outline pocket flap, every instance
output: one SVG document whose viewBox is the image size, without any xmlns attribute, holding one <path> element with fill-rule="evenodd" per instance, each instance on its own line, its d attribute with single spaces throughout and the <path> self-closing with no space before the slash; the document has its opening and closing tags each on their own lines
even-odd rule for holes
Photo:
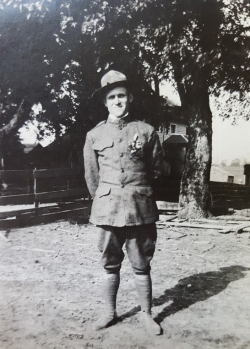
<svg viewBox="0 0 250 349">
<path fill-rule="evenodd" d="M 105 148 L 109 148 L 113 146 L 113 140 L 108 138 L 104 138 L 106 139 L 101 139 L 96 141 L 93 145 L 92 147 L 94 150 L 101 151 L 105 149 Z"/>
<path fill-rule="evenodd" d="M 137 187 L 137 192 L 142 195 L 151 196 L 153 193 L 153 189 L 150 187 Z"/>
<path fill-rule="evenodd" d="M 110 194 L 111 188 L 108 186 L 102 186 L 100 187 L 99 187 L 97 191 L 97 195 L 100 197 L 102 197 Z"/>
</svg>

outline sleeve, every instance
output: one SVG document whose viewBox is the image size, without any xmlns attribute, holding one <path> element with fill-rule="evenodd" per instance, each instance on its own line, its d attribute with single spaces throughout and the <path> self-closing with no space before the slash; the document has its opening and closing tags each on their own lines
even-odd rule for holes
<svg viewBox="0 0 250 349">
<path fill-rule="evenodd" d="M 93 140 L 90 134 L 88 133 L 86 137 L 86 139 L 83 152 L 84 162 L 85 174 L 85 178 L 88 189 L 92 197 L 94 197 L 99 183 L 99 167 L 97 155 L 93 148 Z"/>
<path fill-rule="evenodd" d="M 151 133 L 149 140 L 148 155 L 148 162 L 149 174 L 152 181 L 153 182 L 158 180 L 161 179 L 164 174 L 163 149 L 162 151 L 162 147 L 159 138 L 155 130 Z"/>
</svg>

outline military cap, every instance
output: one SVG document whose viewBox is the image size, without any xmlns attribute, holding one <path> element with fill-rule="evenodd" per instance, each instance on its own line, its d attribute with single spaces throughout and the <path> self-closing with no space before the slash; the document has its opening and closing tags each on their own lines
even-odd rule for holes
<svg viewBox="0 0 250 349">
<path fill-rule="evenodd" d="M 102 77 L 101 82 L 101 87 L 95 91 L 92 95 L 92 99 L 94 97 L 102 97 L 108 92 L 113 89 L 117 87 L 123 86 L 126 87 L 130 87 L 131 83 L 123 73 L 113 70 L 111 70 L 108 72 Z"/>
</svg>

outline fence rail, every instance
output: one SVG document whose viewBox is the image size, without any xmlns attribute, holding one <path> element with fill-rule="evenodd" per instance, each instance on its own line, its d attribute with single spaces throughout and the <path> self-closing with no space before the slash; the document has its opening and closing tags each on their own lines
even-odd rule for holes
<svg viewBox="0 0 250 349">
<path fill-rule="evenodd" d="M 88 190 L 85 183 L 82 169 L 77 168 L 73 169 L 69 168 L 52 169 L 0 171 L 0 179 L 10 185 L 11 190 L 1 191 L 0 202 L 0 206 L 12 205 L 34 205 L 34 208 L 13 210 L 2 212 L 0 207 L 0 229 L 5 229 L 9 227 L 28 225 L 50 222 L 59 219 L 66 218 L 75 213 L 86 215 L 86 222 L 91 202 Z M 213 208 L 219 207 L 241 209 L 250 207 L 250 188 L 242 185 L 230 183 L 216 182 L 210 182 L 210 190 L 212 198 Z M 180 182 L 166 182 L 161 189 L 161 194 L 158 199 L 163 201 L 178 202 Z M 45 207 L 38 206 L 45 203 L 57 203 L 57 205 Z M 19 188 L 21 182 L 23 187 Z"/>
<path fill-rule="evenodd" d="M 0 179 L 9 184 L 10 188 L 9 190 L 1 192 L 0 201 L 0 206 L 13 205 L 9 211 L 2 212 L 0 207 L 0 229 L 5 229 L 13 227 L 46 223 L 60 219 L 66 218 L 75 214 L 86 216 L 86 221 L 89 213 L 90 201 L 89 193 L 83 178 L 83 173 L 82 169 L 61 168 L 57 169 L 47 169 L 24 171 L 19 170 L 9 171 L 0 171 Z M 34 208 L 25 208 L 13 209 L 15 205 L 34 205 Z M 38 207 L 45 203 L 57 203 L 52 206 Z M 16 194 L 19 190 L 27 192 L 26 193 Z M 52 185 L 53 180 L 57 183 Z M 55 186 L 57 189 L 53 190 Z"/>
<path fill-rule="evenodd" d="M 15 179 L 20 179 L 21 177 L 26 178 L 30 177 L 30 176 L 33 171 L 27 170 L 6 170 L 4 171 L 0 171 L 0 179 L 6 181 L 12 180 Z"/>
<path fill-rule="evenodd" d="M 212 198 L 212 202 L 213 208 L 220 207 L 230 208 L 237 209 L 241 209 L 250 208 L 250 188 L 246 186 L 240 184 L 220 182 L 210 182 L 210 190 Z"/>
</svg>

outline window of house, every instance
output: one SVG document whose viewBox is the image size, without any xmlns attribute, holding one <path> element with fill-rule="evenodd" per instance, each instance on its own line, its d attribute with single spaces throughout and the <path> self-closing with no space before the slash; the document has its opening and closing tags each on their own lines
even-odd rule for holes
<svg viewBox="0 0 250 349">
<path fill-rule="evenodd" d="M 186 135 L 189 135 L 190 129 L 188 125 L 186 128 Z"/>
<path fill-rule="evenodd" d="M 234 176 L 230 176 L 229 174 L 227 181 L 229 183 L 234 183 Z"/>
<path fill-rule="evenodd" d="M 170 133 L 176 133 L 176 125 L 175 124 L 171 124 L 170 127 Z"/>
</svg>

